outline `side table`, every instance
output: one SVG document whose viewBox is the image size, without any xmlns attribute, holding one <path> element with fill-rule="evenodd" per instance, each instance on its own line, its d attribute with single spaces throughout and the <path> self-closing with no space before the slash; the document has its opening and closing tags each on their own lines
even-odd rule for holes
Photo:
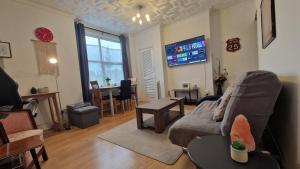
<svg viewBox="0 0 300 169">
<path fill-rule="evenodd" d="M 280 168 L 276 160 L 270 155 L 264 154 L 258 151 L 253 152 L 249 154 L 249 158 L 248 162 L 244 164 L 238 163 L 232 160 L 230 154 L 230 146 L 231 142 L 229 137 L 226 137 L 214 135 L 215 136 L 204 136 L 200 138 L 196 138 L 190 142 L 187 148 L 187 152 L 189 157 L 194 164 L 199 168 L 204 169 L 280 169 Z"/>
</svg>

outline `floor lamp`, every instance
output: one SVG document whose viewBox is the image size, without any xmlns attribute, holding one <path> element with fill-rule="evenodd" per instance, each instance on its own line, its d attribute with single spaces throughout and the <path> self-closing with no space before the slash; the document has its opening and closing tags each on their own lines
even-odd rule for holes
<svg viewBox="0 0 300 169">
<path fill-rule="evenodd" d="M 59 92 L 58 81 L 58 64 L 57 66 L 58 61 L 57 58 L 53 57 L 52 56 L 49 60 L 49 63 L 55 66 L 55 74 L 56 88 L 57 92 Z M 59 104 L 61 112 L 63 122 L 64 124 L 65 119 L 64 121 L 64 114 L 63 116 L 64 110 L 63 112 L 60 98 L 59 93 L 58 94 Z M 71 129 L 70 128 L 68 124 L 65 125 L 63 124 L 65 129 L 67 130 Z"/>
</svg>

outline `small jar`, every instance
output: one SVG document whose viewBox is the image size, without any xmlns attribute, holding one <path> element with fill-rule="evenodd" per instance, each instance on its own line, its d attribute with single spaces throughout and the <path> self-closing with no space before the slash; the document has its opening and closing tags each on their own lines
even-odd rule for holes
<svg viewBox="0 0 300 169">
<path fill-rule="evenodd" d="M 231 158 L 235 161 L 241 163 L 247 163 L 248 161 L 248 152 L 245 148 L 245 150 L 240 150 L 236 149 L 231 146 L 230 145 L 231 149 Z"/>
</svg>

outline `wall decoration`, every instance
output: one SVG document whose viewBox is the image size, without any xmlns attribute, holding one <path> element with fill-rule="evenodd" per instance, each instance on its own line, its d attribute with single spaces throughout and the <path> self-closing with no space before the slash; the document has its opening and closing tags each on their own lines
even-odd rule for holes
<svg viewBox="0 0 300 169">
<path fill-rule="evenodd" d="M 262 38 L 262 46 L 264 50 L 276 37 L 276 28 L 275 9 L 275 4 L 274 0 L 262 0 L 261 5 L 261 20 Z"/>
<path fill-rule="evenodd" d="M 35 31 L 35 35 L 40 41 L 45 42 L 50 42 L 52 41 L 54 37 L 53 38 L 53 34 L 49 29 L 42 27 L 38 27 L 40 28 L 36 28 Z"/>
<path fill-rule="evenodd" d="M 39 74 L 43 74 L 54 75 L 58 73 L 58 67 L 53 64 L 52 64 L 49 62 L 50 58 L 57 58 L 57 56 L 56 43 L 50 42 L 43 42 L 35 40 L 31 40 L 33 41 L 36 55 L 39 72 Z"/>
<path fill-rule="evenodd" d="M 11 47 L 9 42 L 1 42 L 0 40 L 0 58 L 12 58 Z"/>
<path fill-rule="evenodd" d="M 240 38 L 233 38 L 226 41 L 227 44 L 226 49 L 228 52 L 235 52 L 241 49 Z"/>
</svg>

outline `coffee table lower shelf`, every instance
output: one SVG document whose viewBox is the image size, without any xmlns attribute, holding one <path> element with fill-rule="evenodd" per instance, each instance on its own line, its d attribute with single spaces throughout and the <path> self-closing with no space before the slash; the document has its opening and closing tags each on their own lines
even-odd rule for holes
<svg viewBox="0 0 300 169">
<path fill-rule="evenodd" d="M 183 98 L 179 98 L 173 99 L 166 98 L 164 99 L 160 99 L 152 102 L 137 106 L 136 110 L 137 126 L 138 129 L 149 128 L 154 128 L 156 133 L 162 133 L 167 125 L 168 124 L 181 117 L 184 116 L 184 100 Z M 154 127 L 152 126 L 144 125 L 143 118 L 143 114 L 153 114 L 154 116 Z M 179 105 L 180 109 L 180 111 L 170 111 L 170 109 Z"/>
</svg>

